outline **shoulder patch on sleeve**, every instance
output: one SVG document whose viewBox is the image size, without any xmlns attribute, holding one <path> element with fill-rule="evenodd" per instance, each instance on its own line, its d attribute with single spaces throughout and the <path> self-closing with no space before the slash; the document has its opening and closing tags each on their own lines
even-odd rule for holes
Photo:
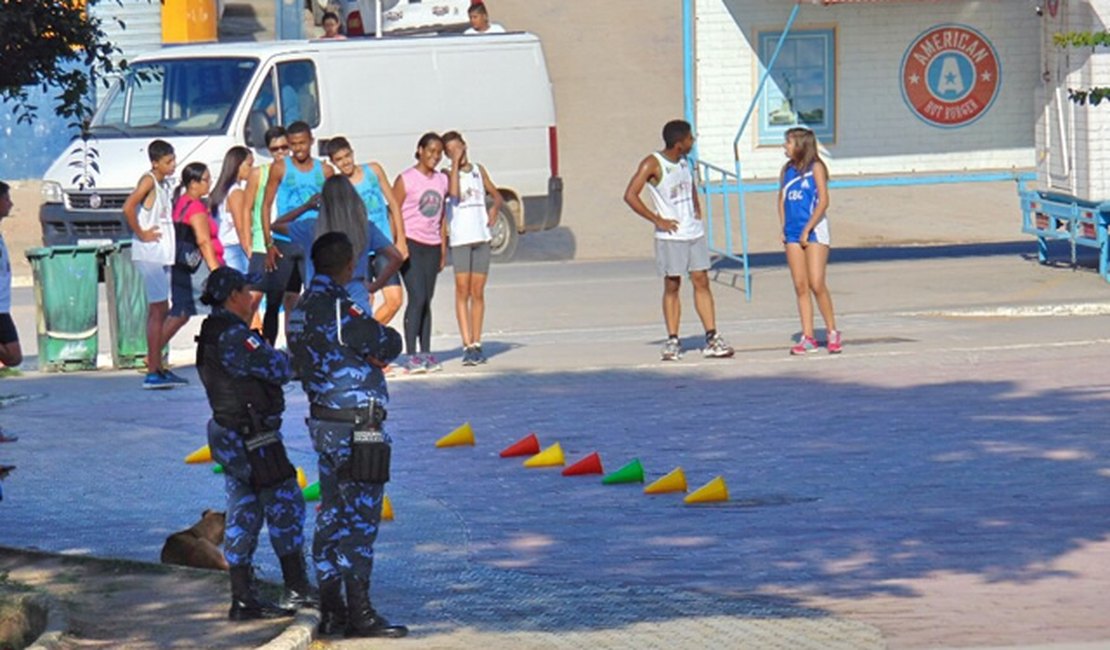
<svg viewBox="0 0 1110 650">
<path fill-rule="evenodd" d="M 365 315 L 365 311 L 356 303 L 351 303 L 351 304 L 348 310 L 349 314 L 354 317 L 359 317 Z"/>
<path fill-rule="evenodd" d="M 244 346 L 248 351 L 253 352 L 260 348 L 263 342 L 257 333 L 251 333 L 244 341 Z"/>
</svg>

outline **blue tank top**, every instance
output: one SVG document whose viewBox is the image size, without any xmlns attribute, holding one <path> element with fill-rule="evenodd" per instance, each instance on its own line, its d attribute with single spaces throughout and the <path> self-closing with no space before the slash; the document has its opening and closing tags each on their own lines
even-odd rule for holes
<svg viewBox="0 0 1110 650">
<path fill-rule="evenodd" d="M 805 226 L 811 218 L 819 200 L 819 196 L 812 165 L 804 173 L 800 172 L 792 165 L 786 165 L 782 186 L 784 217 L 784 234 L 788 242 L 797 242 Z M 810 232 L 809 241 L 817 241 L 815 233 Z"/>
<path fill-rule="evenodd" d="M 287 159 L 283 178 L 279 186 L 276 199 L 278 213 L 275 218 L 285 214 L 304 204 L 314 195 L 320 192 L 325 181 L 323 166 L 320 160 L 314 160 L 312 168 L 307 171 L 300 171 L 292 161 Z M 310 210 L 300 216 L 297 221 L 317 217 L 317 210 Z M 275 232 L 272 237 L 279 240 L 289 242 L 290 238 Z"/>
<path fill-rule="evenodd" d="M 393 234 L 389 218 L 388 205 L 383 194 L 379 179 L 368 164 L 363 166 L 364 178 L 354 188 L 364 203 L 367 211 L 369 220 L 383 233 L 392 239 Z"/>
</svg>

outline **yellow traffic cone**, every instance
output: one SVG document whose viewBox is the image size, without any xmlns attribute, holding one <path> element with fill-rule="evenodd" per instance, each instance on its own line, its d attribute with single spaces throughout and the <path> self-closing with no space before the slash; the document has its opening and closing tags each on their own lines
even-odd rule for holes
<svg viewBox="0 0 1110 650">
<path fill-rule="evenodd" d="M 296 467 L 296 479 L 299 487 L 303 490 L 307 487 L 308 483 L 306 475 L 302 467 Z"/>
<path fill-rule="evenodd" d="M 211 462 L 213 461 L 210 448 L 208 445 L 204 445 L 204 446 L 187 455 L 185 458 L 185 463 L 190 464 L 197 464 Z"/>
<path fill-rule="evenodd" d="M 381 521 L 394 521 L 394 513 L 392 504 L 388 495 L 383 495 L 383 502 L 381 516 Z"/>
<path fill-rule="evenodd" d="M 475 438 L 473 430 L 469 422 L 467 422 L 462 425 L 438 440 L 434 445 L 439 448 L 469 445 L 471 446 L 475 445 Z"/>
<path fill-rule="evenodd" d="M 682 467 L 676 467 L 674 470 L 645 487 L 644 494 L 661 494 L 679 492 L 685 492 L 688 490 L 687 481 Z"/>
<path fill-rule="evenodd" d="M 546 449 L 524 461 L 524 467 L 532 468 L 560 466 L 565 465 L 565 456 L 560 444 L 557 442 Z"/>
<path fill-rule="evenodd" d="M 723 476 L 717 476 L 709 482 L 684 498 L 684 503 L 689 504 L 718 502 L 729 501 L 729 496 L 727 486 L 724 480 Z"/>
</svg>

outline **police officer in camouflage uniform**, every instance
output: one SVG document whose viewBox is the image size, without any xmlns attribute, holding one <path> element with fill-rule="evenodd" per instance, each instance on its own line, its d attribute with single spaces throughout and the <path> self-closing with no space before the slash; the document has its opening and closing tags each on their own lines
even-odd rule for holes
<svg viewBox="0 0 1110 650">
<path fill-rule="evenodd" d="M 390 439 L 382 430 L 388 396 L 382 368 L 401 353 L 401 336 L 394 330 L 379 324 L 350 298 L 343 286 L 351 280 L 355 266 L 353 246 L 345 233 L 331 232 L 318 237 L 312 248 L 311 257 L 316 273 L 288 322 L 289 348 L 310 403 L 309 431 L 319 458 L 321 501 L 313 544 L 321 607 L 320 634 L 331 636 L 343 631 L 346 637 L 401 637 L 407 634 L 407 627 L 392 624 L 374 610 L 369 595 L 374 543 L 380 521 L 384 484 L 389 479 Z M 346 589 L 346 611 L 342 599 Z"/>
<path fill-rule="evenodd" d="M 303 552 L 305 503 L 284 448 L 280 432 L 284 402 L 283 385 L 292 378 L 291 360 L 247 327 L 252 315 L 251 279 L 231 267 L 221 267 L 209 276 L 201 301 L 215 308 L 203 323 L 198 337 L 197 368 L 214 415 L 208 424 L 208 439 L 214 460 L 223 465 L 228 503 L 224 553 L 230 567 L 232 598 L 229 619 L 238 620 L 292 616 L 297 607 L 317 607 L 317 596 L 307 578 Z M 272 544 L 281 563 L 286 593 L 278 605 L 259 598 L 253 580 L 252 559 L 264 519 L 267 524 Z"/>
</svg>

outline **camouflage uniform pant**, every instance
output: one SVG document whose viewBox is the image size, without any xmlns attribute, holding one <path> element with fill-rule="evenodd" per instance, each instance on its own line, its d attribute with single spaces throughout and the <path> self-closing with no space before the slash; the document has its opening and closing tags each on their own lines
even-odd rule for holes
<svg viewBox="0 0 1110 650">
<path fill-rule="evenodd" d="M 349 424 L 308 419 L 308 426 L 319 461 L 321 508 L 317 517 L 312 551 L 319 581 L 350 577 L 369 579 L 373 561 L 373 544 L 376 538 L 381 514 L 384 485 L 352 481 L 345 476 L 341 479 L 340 474 L 345 472 L 350 456 L 350 442 L 353 426 Z"/>
<path fill-rule="evenodd" d="M 302 493 L 294 477 L 274 487 L 256 491 L 250 485 L 250 468 L 242 438 L 238 433 L 221 427 L 213 421 L 208 422 L 208 439 L 214 460 L 224 466 L 225 488 L 228 499 L 224 554 L 230 566 L 249 566 L 256 548 L 263 521 L 267 524 L 272 546 L 279 557 L 302 551 L 304 543 L 305 504 Z"/>
</svg>

